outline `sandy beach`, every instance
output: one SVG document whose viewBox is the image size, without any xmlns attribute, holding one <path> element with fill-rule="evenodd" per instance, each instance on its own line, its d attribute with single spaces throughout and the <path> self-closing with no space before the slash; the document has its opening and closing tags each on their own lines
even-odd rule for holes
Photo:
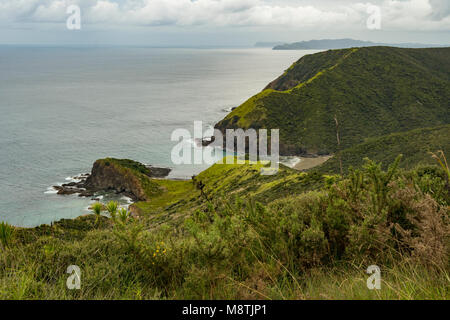
<svg viewBox="0 0 450 320">
<path fill-rule="evenodd" d="M 319 165 L 323 163 L 332 157 L 332 155 L 328 155 L 324 156 L 320 156 L 312 158 L 301 158 L 299 162 L 294 166 L 294 169 L 299 170 L 306 170 L 314 167 Z"/>
</svg>

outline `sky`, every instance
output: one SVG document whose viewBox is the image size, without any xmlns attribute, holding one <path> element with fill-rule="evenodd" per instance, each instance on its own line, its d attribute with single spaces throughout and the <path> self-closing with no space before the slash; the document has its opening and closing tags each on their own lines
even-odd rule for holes
<svg viewBox="0 0 450 320">
<path fill-rule="evenodd" d="M 294 42 L 315 39 L 349 38 L 387 43 L 401 43 L 410 42 L 432 44 L 450 44 L 450 0 L 372 0 L 368 2 L 359 0 L 97 0 L 0 0 L 0 44 L 67 45 L 127 45 L 150 46 L 225 46 L 248 47 L 259 41 Z M 68 29 L 67 24 L 68 18 L 73 24 L 74 11 L 66 12 L 71 5 L 76 5 L 80 10 L 80 30 Z M 369 23 L 375 18 L 380 23 L 375 27 Z"/>
</svg>

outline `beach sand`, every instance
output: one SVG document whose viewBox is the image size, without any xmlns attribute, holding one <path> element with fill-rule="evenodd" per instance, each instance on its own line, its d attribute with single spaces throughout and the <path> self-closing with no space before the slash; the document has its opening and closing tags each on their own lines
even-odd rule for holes
<svg viewBox="0 0 450 320">
<path fill-rule="evenodd" d="M 312 168 L 319 165 L 323 163 L 332 157 L 331 155 L 325 155 L 327 156 L 322 156 L 311 158 L 301 158 L 300 162 L 297 163 L 294 167 L 294 169 L 299 170 L 304 170 Z"/>
</svg>

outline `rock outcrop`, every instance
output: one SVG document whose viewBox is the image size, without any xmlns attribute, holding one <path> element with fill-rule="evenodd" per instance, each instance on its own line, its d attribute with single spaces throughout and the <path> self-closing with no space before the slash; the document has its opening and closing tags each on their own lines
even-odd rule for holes
<svg viewBox="0 0 450 320">
<path fill-rule="evenodd" d="M 145 166 L 150 170 L 150 171 L 148 175 L 153 178 L 164 178 L 168 176 L 172 169 L 169 168 L 157 167 L 150 165 Z"/>
<path fill-rule="evenodd" d="M 91 174 L 87 179 L 84 185 L 87 190 L 100 191 L 113 191 L 117 193 L 122 193 L 128 195 L 135 200 L 145 200 L 147 199 L 139 178 L 128 169 L 118 166 L 113 162 L 105 159 L 101 159 L 96 161 L 93 166 Z"/>
<path fill-rule="evenodd" d="M 92 197 L 96 192 L 103 191 L 107 192 L 109 191 L 126 195 L 136 201 L 146 201 L 150 199 L 152 195 L 158 194 L 162 191 L 158 185 L 153 182 L 151 178 L 162 178 L 168 175 L 171 169 L 167 168 L 160 168 L 151 166 L 147 166 L 132 160 L 107 158 L 98 160 L 94 164 L 90 175 L 86 175 L 78 182 L 73 182 L 59 186 L 54 186 L 58 194 L 65 195 L 78 193 L 81 196 Z"/>
</svg>

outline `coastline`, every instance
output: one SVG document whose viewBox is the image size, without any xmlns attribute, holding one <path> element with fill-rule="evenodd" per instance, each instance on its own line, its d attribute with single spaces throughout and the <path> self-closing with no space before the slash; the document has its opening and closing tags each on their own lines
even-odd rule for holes
<svg viewBox="0 0 450 320">
<path fill-rule="evenodd" d="M 308 158 L 300 158 L 300 161 L 296 163 L 293 167 L 294 169 L 299 170 L 307 170 L 320 165 L 324 163 L 328 160 L 334 156 L 330 155 L 327 155 L 325 156 L 320 156 Z"/>
</svg>

